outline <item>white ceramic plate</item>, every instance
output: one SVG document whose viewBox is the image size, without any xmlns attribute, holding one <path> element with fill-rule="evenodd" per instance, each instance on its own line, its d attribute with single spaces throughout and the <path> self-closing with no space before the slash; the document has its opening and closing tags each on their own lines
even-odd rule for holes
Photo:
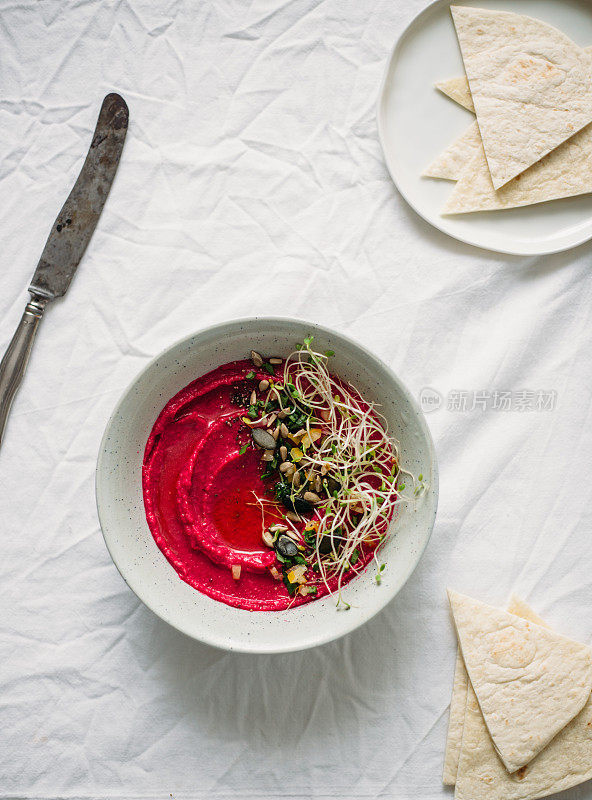
<svg viewBox="0 0 592 800">
<path fill-rule="evenodd" d="M 125 582 L 149 608 L 174 627 L 203 642 L 230 650 L 265 653 L 300 650 L 338 638 L 370 619 L 396 595 L 416 566 L 431 534 L 437 506 L 438 476 L 432 442 L 423 415 L 402 383 L 382 362 L 348 338 L 317 325 L 296 320 L 261 318 L 228 322 L 200 332 L 176 343 L 153 360 L 138 376 L 120 399 L 107 425 L 99 453 L 96 477 L 96 493 L 99 516 L 107 547 Z M 352 604 L 350 611 L 335 611 L 335 600 L 329 597 L 283 612 L 251 612 L 229 607 L 200 593 L 181 580 L 156 545 L 146 522 L 141 488 L 141 469 L 145 442 L 164 403 L 192 380 L 224 363 L 247 356 L 252 347 L 265 354 L 287 355 L 310 332 L 321 350 L 334 349 L 333 368 L 338 375 L 355 383 L 364 396 L 381 404 L 381 410 L 401 446 L 401 463 L 416 474 L 422 472 L 429 483 L 429 491 L 416 505 L 403 510 L 394 524 L 396 533 L 383 552 L 387 566 L 380 586 L 375 585 L 373 569 L 368 569 L 348 584 L 346 598 Z"/>
<path fill-rule="evenodd" d="M 462 241 L 491 250 L 522 255 L 546 254 L 567 249 L 592 239 L 592 195 L 560 200 L 524 208 L 442 217 L 440 212 L 453 187 L 452 182 L 419 177 L 422 170 L 467 128 L 474 115 L 459 106 L 434 88 L 435 82 L 464 74 L 463 65 L 447 0 L 436 0 L 415 18 L 399 38 L 387 64 L 378 100 L 378 126 L 380 139 L 389 171 L 400 192 L 414 209 L 433 226 Z M 582 46 L 592 45 L 592 4 L 583 0 L 481 0 L 465 3 L 460 0 L 457 5 L 469 5 L 528 14 L 554 25 Z"/>
</svg>

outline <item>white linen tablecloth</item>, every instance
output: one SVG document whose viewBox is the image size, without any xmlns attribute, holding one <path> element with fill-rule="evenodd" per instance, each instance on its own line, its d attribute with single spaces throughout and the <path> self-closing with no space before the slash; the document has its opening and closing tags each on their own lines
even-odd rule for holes
<svg viewBox="0 0 592 800">
<path fill-rule="evenodd" d="M 49 307 L 0 452 L 1 603 L 0 798 L 301 798 L 450 798 L 439 782 L 456 648 L 444 591 L 447 584 L 500 605 L 514 589 L 559 631 L 592 642 L 591 458 L 592 446 L 592 244 L 549 258 L 512 258 L 466 247 L 433 230 L 409 209 L 388 178 L 377 137 L 374 107 L 383 66 L 394 40 L 425 0 L 274 0 L 47 2 L 7 0 L 0 7 L 0 228 L 1 244 L 0 345 L 5 349 L 25 305 L 26 288 L 53 221 L 81 166 L 104 94 L 119 90 L 129 103 L 131 122 L 120 169 L 100 223 L 66 299 Z M 352 335 L 388 362 L 418 397 L 426 386 L 436 391 L 442 406 L 428 416 L 441 467 L 440 508 L 434 534 L 419 567 L 399 596 L 372 622 L 341 641 L 305 653 L 268 657 L 226 654 L 187 639 L 153 616 L 124 585 L 103 544 L 94 503 L 94 469 L 100 438 L 112 407 L 127 384 L 155 353 L 191 331 L 231 317 L 282 313 L 324 322 Z M 591 786 L 567 796 L 590 797 Z"/>
</svg>

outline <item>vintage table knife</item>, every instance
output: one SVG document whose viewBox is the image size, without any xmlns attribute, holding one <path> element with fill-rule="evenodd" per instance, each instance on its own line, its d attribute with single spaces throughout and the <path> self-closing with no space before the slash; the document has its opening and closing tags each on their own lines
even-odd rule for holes
<svg viewBox="0 0 592 800">
<path fill-rule="evenodd" d="M 48 302 L 65 294 L 94 231 L 111 187 L 119 162 L 127 132 L 129 115 L 126 103 L 118 94 L 112 93 L 106 96 L 103 102 L 90 148 L 77 180 L 53 226 L 29 288 L 31 299 L 26 308 L 16 332 L 0 364 L 0 444 L 13 398 L 22 380 L 38 326 Z"/>
</svg>

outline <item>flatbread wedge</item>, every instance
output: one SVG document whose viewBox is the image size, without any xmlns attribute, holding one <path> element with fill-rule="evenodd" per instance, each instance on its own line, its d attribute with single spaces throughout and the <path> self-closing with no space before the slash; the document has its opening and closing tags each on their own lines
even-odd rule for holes
<svg viewBox="0 0 592 800">
<path fill-rule="evenodd" d="M 498 189 L 541 159 L 592 121 L 592 56 L 557 29 L 539 20 L 512 12 L 496 11 L 465 6 L 452 6 L 451 10 L 494 188 Z"/>
<path fill-rule="evenodd" d="M 455 785 L 461 750 L 469 681 L 460 650 L 458 648 L 457 653 L 449 715 L 449 720 L 444 759 L 443 776 L 442 781 L 444 785 Z"/>
<path fill-rule="evenodd" d="M 458 181 L 462 176 L 465 169 L 472 161 L 482 148 L 481 139 L 477 122 L 473 121 L 466 131 L 462 134 L 439 156 L 422 172 L 422 176 L 426 177 Z"/>
<path fill-rule="evenodd" d="M 466 109 L 474 113 L 475 109 L 467 78 L 463 75 L 440 81 L 435 84 L 436 88 L 445 95 Z M 584 48 L 588 54 L 592 54 L 592 45 Z"/>
<path fill-rule="evenodd" d="M 466 109 L 474 113 L 475 110 L 468 82 L 466 75 L 457 77 L 437 82 L 434 86 L 441 92 Z"/>
<path fill-rule="evenodd" d="M 592 192 L 592 124 L 588 126 L 526 171 L 496 191 L 493 186 L 484 151 L 482 146 L 475 148 L 472 160 L 466 164 L 442 211 L 443 215 L 515 208 L 585 194 Z M 462 164 L 462 153 L 456 152 L 456 164 Z"/>
<path fill-rule="evenodd" d="M 514 772 L 526 765 L 582 710 L 592 692 L 592 653 L 588 647 L 510 613 L 449 590 L 449 597 L 459 643 L 469 677 L 494 746 L 508 772 Z"/>
<path fill-rule="evenodd" d="M 460 757 L 469 682 L 468 677 L 462 656 L 458 648 L 454 677 L 444 761 L 443 780 L 444 785 L 455 785 Z M 512 593 L 508 606 L 508 611 L 544 627 L 548 627 L 544 621 L 522 600 Z"/>
<path fill-rule="evenodd" d="M 527 765 L 513 774 L 509 774 L 496 753 L 473 689 L 469 687 L 464 725 L 462 746 L 456 782 L 455 800 L 535 800 L 580 784 L 592 778 L 592 698 L 588 700 L 582 711 L 564 728 L 555 737 L 539 755 Z"/>
</svg>

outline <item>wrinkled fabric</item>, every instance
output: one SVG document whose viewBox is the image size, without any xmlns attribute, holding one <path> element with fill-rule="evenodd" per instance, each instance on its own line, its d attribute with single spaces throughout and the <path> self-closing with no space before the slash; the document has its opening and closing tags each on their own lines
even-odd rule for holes
<svg viewBox="0 0 592 800">
<path fill-rule="evenodd" d="M 211 2 L 82 0 L 76 3 L 11 0 L 0 12 L 0 227 L 2 246 L 0 345 L 6 347 L 25 305 L 25 290 L 51 226 L 83 162 L 103 95 L 119 90 L 129 103 L 131 123 L 120 169 L 101 220 L 67 297 L 48 309 L 0 451 L 0 516 L 3 544 L 0 565 L 0 798 L 74 798 L 383 798 L 438 800 L 451 796 L 439 782 L 456 648 L 445 593 L 446 585 L 500 605 L 513 589 L 557 630 L 588 643 L 592 640 L 590 545 L 591 505 L 592 245 L 543 259 L 500 256 L 457 243 L 426 225 L 400 198 L 386 171 L 376 132 L 375 104 L 383 67 L 394 41 L 425 0 L 219 0 Z M 414 575 L 394 601 L 370 623 L 342 640 L 304 653 L 263 657 L 227 654 L 187 639 L 150 613 L 123 583 L 103 544 L 94 503 L 94 470 L 101 434 L 118 396 L 151 357 L 183 335 L 222 320 L 258 314 L 293 315 L 324 323 L 351 335 L 390 364 L 416 396 L 436 398 L 428 418 L 441 466 L 440 509 L 431 542 Z M 521 399 L 542 391 L 556 394 L 547 411 Z M 514 392 L 510 409 L 494 408 L 493 393 Z"/>
</svg>

